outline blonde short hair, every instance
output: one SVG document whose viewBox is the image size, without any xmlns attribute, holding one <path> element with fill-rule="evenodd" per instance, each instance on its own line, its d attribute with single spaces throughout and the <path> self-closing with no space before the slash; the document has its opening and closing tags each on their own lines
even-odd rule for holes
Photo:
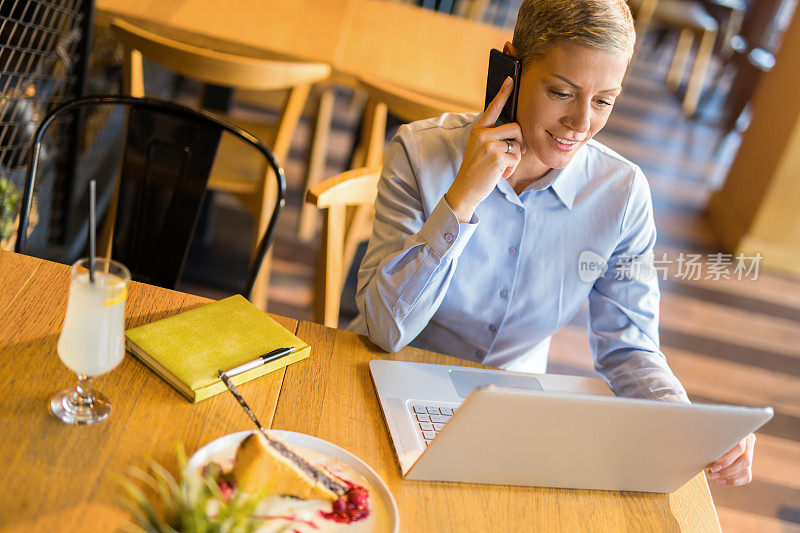
<svg viewBox="0 0 800 533">
<path fill-rule="evenodd" d="M 603 51 L 617 51 L 627 54 L 629 60 L 632 55 L 635 38 L 634 24 L 630 9 L 624 0 L 524 0 L 519 10 L 512 43 L 520 61 L 525 64 L 544 55 L 554 42 L 561 40 Z"/>
</svg>

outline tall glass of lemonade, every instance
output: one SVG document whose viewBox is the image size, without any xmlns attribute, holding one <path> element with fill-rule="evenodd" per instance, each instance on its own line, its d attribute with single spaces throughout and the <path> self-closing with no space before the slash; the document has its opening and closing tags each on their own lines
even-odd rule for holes
<svg viewBox="0 0 800 533">
<path fill-rule="evenodd" d="M 109 372 L 121 362 L 124 355 L 124 326 L 125 308 L 130 277 L 128 269 L 118 262 L 102 258 L 96 258 L 93 276 L 89 272 L 89 259 L 83 258 L 71 266 L 71 282 L 65 319 L 57 347 L 59 358 L 67 367 L 78 375 L 77 388 L 62 391 L 51 399 L 50 406 L 52 413 L 63 421 L 72 424 L 91 424 L 107 418 L 112 406 L 105 396 L 89 387 L 89 383 L 92 378 Z"/>
</svg>

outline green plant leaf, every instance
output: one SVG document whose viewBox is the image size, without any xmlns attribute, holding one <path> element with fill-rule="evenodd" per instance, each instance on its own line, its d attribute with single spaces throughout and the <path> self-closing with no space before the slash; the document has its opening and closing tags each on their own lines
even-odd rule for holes
<svg viewBox="0 0 800 533">
<path fill-rule="evenodd" d="M 5 177 L 0 177 L 0 239 L 4 239 L 10 236 L 16 228 L 14 221 L 16 214 L 16 205 L 21 195 L 16 186 Z"/>
<path fill-rule="evenodd" d="M 126 525 L 128 530 L 164 533 L 200 533 L 253 532 L 260 521 L 253 516 L 260 499 L 240 493 L 235 494 L 230 501 L 225 501 L 215 478 L 210 475 L 199 476 L 188 469 L 185 451 L 180 444 L 175 448 L 179 466 L 177 479 L 161 465 L 151 459 L 147 471 L 134 467 L 130 468 L 126 477 L 119 477 L 117 481 L 120 487 L 120 505 L 130 512 L 133 523 Z M 152 504 L 139 484 L 150 487 L 159 505 Z M 211 506 L 216 506 L 217 512 L 210 517 L 208 511 Z"/>
</svg>

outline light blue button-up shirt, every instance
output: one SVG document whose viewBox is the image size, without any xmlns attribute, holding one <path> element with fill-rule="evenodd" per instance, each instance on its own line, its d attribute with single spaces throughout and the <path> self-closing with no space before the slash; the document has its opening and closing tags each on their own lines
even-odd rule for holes
<svg viewBox="0 0 800 533">
<path fill-rule="evenodd" d="M 580 148 L 565 169 L 553 169 L 518 195 L 503 178 L 480 205 L 469 223 L 460 223 L 443 197 L 460 169 L 470 130 L 478 115 L 446 114 L 440 117 L 402 126 L 387 150 L 378 190 L 372 236 L 358 275 L 357 304 L 360 312 L 350 329 L 369 336 L 373 342 L 390 353 L 411 345 L 515 371 L 545 373 L 551 335 L 571 320 L 589 298 L 589 339 L 595 366 L 617 395 L 688 401 L 685 391 L 668 366 L 658 341 L 659 291 L 656 276 L 647 274 L 656 237 L 649 187 L 641 169 L 593 139 Z M 620 264 L 638 264 L 645 268 L 627 270 L 621 275 Z"/>
</svg>

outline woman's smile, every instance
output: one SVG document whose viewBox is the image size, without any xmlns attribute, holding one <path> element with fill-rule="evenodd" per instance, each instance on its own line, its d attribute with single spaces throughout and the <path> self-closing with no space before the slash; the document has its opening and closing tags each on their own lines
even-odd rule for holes
<svg viewBox="0 0 800 533">
<path fill-rule="evenodd" d="M 554 145 L 560 150 L 564 151 L 569 152 L 576 148 L 580 141 L 574 140 L 570 140 L 556 136 L 548 130 L 544 130 L 550 135 Z"/>
</svg>

